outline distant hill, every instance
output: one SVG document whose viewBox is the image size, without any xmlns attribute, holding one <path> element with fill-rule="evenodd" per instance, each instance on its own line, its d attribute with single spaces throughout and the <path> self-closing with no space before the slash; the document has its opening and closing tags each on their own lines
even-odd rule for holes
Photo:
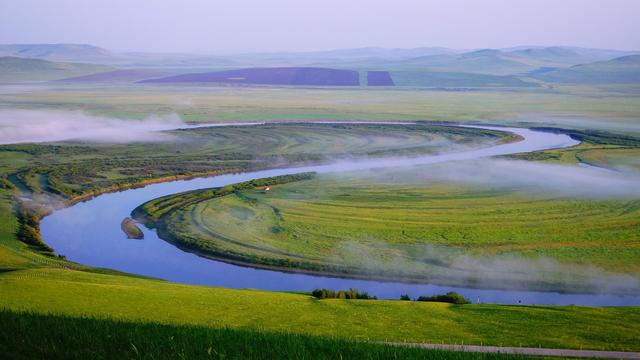
<svg viewBox="0 0 640 360">
<path fill-rule="evenodd" d="M 226 66 L 234 63 L 232 60 L 217 56 L 190 54 L 164 53 L 122 52 L 124 53 L 110 51 L 93 45 L 77 44 L 10 44 L 8 45 L 0 45 L 0 56 L 8 56 L 30 58 L 53 61 L 88 63 L 134 67 L 154 67 L 158 66 L 185 67 L 195 67 Z"/>
<path fill-rule="evenodd" d="M 533 65 L 552 66 L 567 66 L 587 63 L 595 61 L 599 59 L 588 56 L 582 55 L 570 49 L 561 47 L 546 47 L 544 48 L 529 48 L 508 52 L 509 55 L 516 56 L 521 59 L 522 62 L 529 60 L 533 61 Z"/>
<path fill-rule="evenodd" d="M 640 84 L 640 55 L 630 55 L 610 60 L 574 66 L 568 68 L 560 69 L 554 69 L 538 73 L 531 74 L 531 76 L 537 79 L 549 82 L 579 84 L 627 84 L 631 83 Z"/>
<path fill-rule="evenodd" d="M 0 45 L 0 56 L 6 56 L 30 58 L 54 61 L 79 62 L 101 62 L 108 63 L 116 54 L 102 48 L 90 45 L 82 44 L 11 44 L 9 45 Z"/>
<path fill-rule="evenodd" d="M 436 87 L 463 87 L 467 88 L 488 87 L 538 87 L 538 83 L 527 82 L 522 80 L 515 76 L 506 76 L 466 73 L 433 72 L 425 71 L 392 71 L 390 74 L 396 86 Z"/>
<path fill-rule="evenodd" d="M 165 77 L 172 74 L 171 72 L 167 71 L 148 69 L 123 69 L 121 70 L 116 70 L 80 76 L 61 79 L 60 82 L 73 83 L 131 83 L 143 80 Z"/>
<path fill-rule="evenodd" d="M 213 70 L 266 67 L 308 67 L 387 71 L 391 70 L 404 71 L 411 70 L 472 73 L 494 75 L 505 75 L 524 74 L 539 68 L 557 68 L 606 60 L 633 54 L 634 52 L 614 50 L 559 46 L 546 47 L 536 46 L 526 46 L 504 49 L 458 50 L 440 47 L 394 48 L 369 47 L 320 51 L 296 52 L 245 53 L 209 55 L 205 54 L 129 52 L 116 52 L 92 45 L 80 44 L 10 44 L 0 46 L 0 56 L 25 57 L 60 62 L 71 62 L 101 64 L 130 68 L 197 68 Z"/>
<path fill-rule="evenodd" d="M 0 58 L 0 82 L 46 81 L 55 80 L 76 76 L 86 75 L 114 69 L 108 66 L 100 65 L 75 63 L 55 62 L 37 59 L 32 59 L 7 56 Z"/>
<path fill-rule="evenodd" d="M 476 73 L 499 75 L 513 74 L 525 72 L 529 71 L 536 67 L 521 61 L 519 59 L 498 50 L 484 49 L 460 54 L 448 55 L 439 55 L 414 58 L 390 64 L 394 69 L 403 70 L 416 69 L 432 71 L 453 72 Z"/>
<path fill-rule="evenodd" d="M 528 73 L 540 68 L 562 68 L 582 64 L 590 63 L 601 60 L 601 57 L 613 52 L 604 50 L 600 52 L 594 49 L 587 49 L 560 47 L 526 47 L 506 50 L 485 49 L 462 53 L 420 57 L 384 64 L 390 68 L 400 70 L 416 70 L 473 73 L 495 75 L 511 75 Z"/>
<path fill-rule="evenodd" d="M 284 85 L 340 86 L 359 86 L 359 75 L 358 71 L 336 69 L 305 67 L 277 67 L 275 68 L 253 68 L 213 72 L 184 74 L 156 79 L 146 80 L 140 81 L 144 83 L 210 83 L 245 84 Z"/>
</svg>

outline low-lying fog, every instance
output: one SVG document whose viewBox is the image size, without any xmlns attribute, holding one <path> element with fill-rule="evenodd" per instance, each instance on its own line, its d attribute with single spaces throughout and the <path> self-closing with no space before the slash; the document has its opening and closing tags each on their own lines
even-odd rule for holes
<svg viewBox="0 0 640 360">
<path fill-rule="evenodd" d="M 186 127 L 185 123 L 176 115 L 160 117 L 156 116 L 150 116 L 142 120 L 126 119 L 117 119 L 92 115 L 81 112 L 46 110 L 48 111 L 28 110 L 0 110 L 0 144 L 11 144 L 16 143 L 69 141 L 74 140 L 103 143 L 119 143 L 138 142 L 161 141 L 169 139 L 171 135 L 159 132 Z"/>
<path fill-rule="evenodd" d="M 590 198 L 640 198 L 640 173 L 616 171 L 590 166 L 586 167 L 535 162 L 530 161 L 487 158 L 482 158 L 473 160 L 448 162 L 426 166 L 422 165 L 410 167 L 379 169 L 365 171 L 349 172 L 337 176 L 360 177 L 369 181 L 384 183 L 416 183 L 443 182 L 477 186 L 489 186 L 493 188 L 526 191 L 533 193 L 560 196 Z"/>
</svg>

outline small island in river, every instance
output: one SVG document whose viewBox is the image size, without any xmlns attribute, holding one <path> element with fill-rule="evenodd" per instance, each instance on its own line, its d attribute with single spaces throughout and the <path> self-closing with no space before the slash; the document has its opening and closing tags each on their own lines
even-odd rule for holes
<svg viewBox="0 0 640 360">
<path fill-rule="evenodd" d="M 125 217 L 121 223 L 121 228 L 123 231 L 127 236 L 127 238 L 132 239 L 141 239 L 145 238 L 143 233 L 140 229 L 135 222 L 135 221 L 128 217 Z"/>
</svg>

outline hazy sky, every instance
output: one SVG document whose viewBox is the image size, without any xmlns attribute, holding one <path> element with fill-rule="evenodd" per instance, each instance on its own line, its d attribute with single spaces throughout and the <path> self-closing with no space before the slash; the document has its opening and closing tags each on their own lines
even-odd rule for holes
<svg viewBox="0 0 640 360">
<path fill-rule="evenodd" d="M 367 0 L 328 0 L 314 1 L 292 0 L 105 0 L 0 0 L 0 43 L 89 43 L 117 50 L 164 51 L 211 53 L 234 51 L 316 50 L 369 46 L 398 47 L 441 46 L 456 48 L 493 48 L 520 45 L 568 45 L 636 50 L 640 49 L 640 0 Z"/>
</svg>

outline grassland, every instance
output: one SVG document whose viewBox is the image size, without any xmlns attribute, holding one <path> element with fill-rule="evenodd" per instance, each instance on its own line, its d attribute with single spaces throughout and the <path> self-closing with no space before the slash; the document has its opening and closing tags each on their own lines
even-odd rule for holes
<svg viewBox="0 0 640 360">
<path fill-rule="evenodd" d="M 20 227 L 17 216 L 17 207 L 24 206 L 37 216 L 51 210 L 51 206 L 58 206 L 99 193 L 157 181 L 279 166 L 283 164 L 315 162 L 343 156 L 377 154 L 429 153 L 442 150 L 442 144 L 469 146 L 484 146 L 504 139 L 498 132 L 478 132 L 474 130 L 455 130 L 434 126 L 409 126 L 403 129 L 391 126 L 289 124 L 291 125 L 268 125 L 249 128 L 235 127 L 184 130 L 173 133 L 172 141 L 148 143 L 120 144 L 95 144 L 75 143 L 0 145 L 0 256 L 0 268 L 5 269 L 59 265 L 62 261 L 33 251 L 39 248 L 18 241 L 17 237 Z"/>
<path fill-rule="evenodd" d="M 216 329 L 201 326 L 171 325 L 71 317 L 0 311 L 0 320 L 4 325 L 0 330 L 0 351 L 6 359 L 108 359 L 118 358 L 155 359 L 320 359 L 440 359 L 444 360 L 467 359 L 524 359 L 524 356 L 492 354 L 468 354 L 434 350 L 425 350 L 351 341 L 337 338 L 317 337 L 284 333 L 273 333 L 244 330 Z M 21 341 L 14 341 L 17 336 Z"/>
<path fill-rule="evenodd" d="M 57 109 L 80 110 L 96 114 L 128 118 L 143 118 L 151 114 L 178 114 L 184 121 L 192 122 L 273 121 L 339 120 L 419 120 L 487 122 L 524 126 L 551 125 L 573 128 L 593 128 L 623 132 L 640 132 L 637 120 L 640 113 L 637 86 L 596 87 L 556 86 L 552 89 L 515 90 L 457 91 L 414 89 L 371 89 L 242 87 L 154 86 L 105 86 L 100 89 L 90 86 L 56 86 L 40 90 L 2 95 L 0 99 L 3 108 Z"/>
<path fill-rule="evenodd" d="M 13 311 L 61 314 L 136 322 L 151 322 L 181 325 L 200 325 L 215 328 L 229 328 L 335 337 L 354 340 L 447 343 L 483 344 L 562 348 L 638 350 L 640 346 L 637 338 L 640 310 L 636 307 L 605 308 L 486 305 L 459 305 L 391 300 L 318 300 L 309 295 L 193 286 L 117 275 L 49 268 L 6 272 L 0 274 L 0 286 L 3 295 L 0 299 L 0 306 Z"/>
<path fill-rule="evenodd" d="M 177 131 L 173 133 L 172 141 L 153 143 L 140 143 L 129 145 L 86 145 L 82 144 L 8 145 L 0 147 L 3 154 L 3 163 L 7 170 L 1 177 L 6 186 L 19 188 L 29 193 L 52 193 L 67 197 L 81 196 L 112 187 L 172 176 L 190 176 L 280 166 L 293 163 L 318 162 L 343 157 L 424 154 L 446 151 L 468 146 L 482 146 L 506 139 L 502 132 L 450 128 L 432 125 L 406 125 L 401 127 L 390 125 L 292 124 L 274 124 L 250 127 L 203 128 Z"/>
<path fill-rule="evenodd" d="M 576 274 L 573 279 L 558 280 L 567 276 L 568 268 L 550 266 L 543 272 L 482 268 L 481 276 L 476 275 L 479 265 L 461 264 L 461 259 L 468 255 L 486 262 L 545 258 L 569 265 L 597 266 L 608 271 L 635 274 L 640 270 L 640 239 L 638 235 L 640 202 L 631 200 L 602 200 L 565 198 L 554 195 L 534 195 L 520 190 L 486 186 L 480 187 L 442 183 L 416 178 L 416 172 L 439 171 L 432 168 L 402 169 L 386 173 L 374 172 L 322 175 L 310 180 L 275 186 L 268 192 L 257 189 L 237 190 L 233 195 L 204 197 L 165 210 L 162 203 L 154 211 L 160 214 L 160 236 L 189 250 L 207 256 L 260 265 L 356 276 L 389 278 L 472 286 L 478 283 L 488 286 L 568 290 L 587 280 Z M 187 193 L 171 197 L 170 206 L 187 197 Z M 494 279 L 490 285 L 486 279 Z"/>
<path fill-rule="evenodd" d="M 281 346 L 279 334 L 271 338 L 264 332 L 319 336 L 353 340 L 385 340 L 555 347 L 628 350 L 640 350 L 637 338 L 640 310 L 636 307 L 614 308 L 565 307 L 538 307 L 483 305 L 454 306 L 445 304 L 390 301 L 316 300 L 306 295 L 204 287 L 174 284 L 76 264 L 53 256 L 19 240 L 20 225 L 15 211 L 22 198 L 34 199 L 36 203 L 59 205 L 101 192 L 157 181 L 277 166 L 281 164 L 315 162 L 337 157 L 429 153 L 440 150 L 443 143 L 482 146 L 503 139 L 493 132 L 460 131 L 439 133 L 437 127 L 427 126 L 398 130 L 385 126 L 325 125 L 291 125 L 283 126 L 268 125 L 252 128 L 197 129 L 174 132 L 172 141 L 158 143 L 110 144 L 68 143 L 0 146 L 0 307 L 13 311 L 97 318 L 95 326 L 64 317 L 46 318 L 19 313 L 22 324 L 14 324 L 12 314 L 2 316 L 18 329 L 40 329 L 33 333 L 47 336 L 50 322 L 75 323 L 81 330 L 73 330 L 105 345 L 121 344 L 120 339 L 111 343 L 100 334 L 117 332 L 110 321 L 133 322 L 116 326 L 137 333 L 149 334 L 143 324 L 150 322 L 172 326 L 201 326 L 211 329 L 231 328 L 260 343 L 258 332 L 275 347 Z M 262 88 L 117 87 L 55 86 L 48 89 L 34 89 L 20 93 L 3 93 L 0 97 L 1 108 L 86 110 L 91 113 L 142 119 L 150 114 L 178 113 L 186 121 L 226 121 L 324 119 L 341 120 L 380 120 L 427 119 L 534 124 L 538 121 L 513 118 L 523 114 L 541 113 L 546 116 L 585 116 L 569 127 L 599 126 L 633 133 L 640 110 L 634 89 L 561 88 L 548 92 L 540 90 L 521 92 L 478 92 L 357 90 Z M 632 147 L 588 144 L 572 153 L 559 152 L 536 154 L 547 161 L 575 161 L 578 151 L 593 150 L 629 152 L 620 158 L 606 157 L 606 161 L 614 166 L 633 159 Z M 57 345 L 71 345 L 54 333 L 40 344 L 40 349 L 58 348 L 49 355 L 64 354 Z M 302 349 L 307 340 L 292 336 L 283 349 Z M 389 354 L 387 349 L 366 349 L 369 353 Z M 140 343 L 153 340 L 147 335 L 141 335 Z M 158 339 L 160 349 L 170 346 Z M 32 337 L 21 344 L 31 345 Z"/>
</svg>

